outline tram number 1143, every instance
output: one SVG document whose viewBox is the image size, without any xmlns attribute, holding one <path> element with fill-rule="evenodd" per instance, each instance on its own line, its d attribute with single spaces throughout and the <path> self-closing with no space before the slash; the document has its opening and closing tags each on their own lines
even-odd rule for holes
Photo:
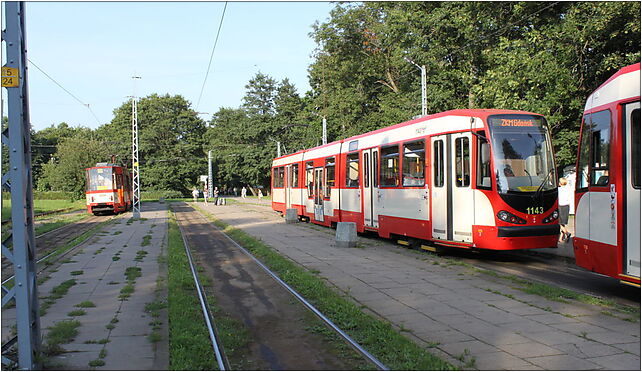
<svg viewBox="0 0 642 372">
<path fill-rule="evenodd" d="M 544 208 L 540 206 L 541 207 L 530 207 L 526 208 L 527 210 L 527 214 L 543 214 L 544 212 Z"/>
</svg>

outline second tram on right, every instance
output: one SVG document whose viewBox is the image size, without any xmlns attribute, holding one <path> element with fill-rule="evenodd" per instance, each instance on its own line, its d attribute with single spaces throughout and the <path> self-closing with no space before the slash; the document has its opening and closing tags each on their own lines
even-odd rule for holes
<svg viewBox="0 0 642 372">
<path fill-rule="evenodd" d="M 640 158 L 640 62 L 621 69 L 590 95 L 586 103 L 582 123 L 576 168 L 575 215 L 575 235 L 573 246 L 577 265 L 592 271 L 619 279 L 624 283 L 640 287 Z"/>
</svg>

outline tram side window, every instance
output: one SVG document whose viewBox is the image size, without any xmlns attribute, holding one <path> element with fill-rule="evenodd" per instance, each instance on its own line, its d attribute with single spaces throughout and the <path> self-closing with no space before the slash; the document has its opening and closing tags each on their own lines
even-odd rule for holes
<svg viewBox="0 0 642 372">
<path fill-rule="evenodd" d="M 298 164 L 294 164 L 291 168 L 289 183 L 289 187 L 297 188 L 299 187 L 298 182 L 298 172 L 299 166 Z"/>
<path fill-rule="evenodd" d="M 359 153 L 353 153 L 347 155 L 346 162 L 346 187 L 354 188 L 355 187 L 359 187 Z"/>
<path fill-rule="evenodd" d="M 425 154 L 424 140 L 403 144 L 404 153 L 402 166 L 403 168 L 403 186 L 424 186 Z"/>
<path fill-rule="evenodd" d="M 433 143 L 433 162 L 434 184 L 435 187 L 444 187 L 444 159 L 443 140 L 438 140 Z"/>
<path fill-rule="evenodd" d="M 592 186 L 606 186 L 609 182 L 609 163 L 610 141 L 610 111 L 606 110 L 590 115 L 591 135 L 591 167 L 590 182 Z"/>
<path fill-rule="evenodd" d="M 398 144 L 393 146 L 385 147 L 381 147 L 381 160 L 380 169 L 381 177 L 380 186 L 385 187 L 396 187 L 400 185 L 399 166 L 399 148 Z"/>
<path fill-rule="evenodd" d="M 468 187 L 470 184 L 470 170 L 469 139 L 466 137 L 461 137 L 455 139 L 456 157 L 456 163 L 455 167 L 456 173 L 456 187 Z"/>
<path fill-rule="evenodd" d="M 477 165 L 477 181 L 476 185 L 478 188 L 491 189 L 491 178 L 490 155 L 490 147 L 488 141 L 484 138 L 478 136 Z"/>
<path fill-rule="evenodd" d="M 631 161 L 632 171 L 631 178 L 633 187 L 638 189 L 640 188 L 641 174 L 641 165 L 640 161 L 641 153 L 640 110 L 641 109 L 636 109 L 632 111 L 630 121 L 631 119 L 631 135 L 632 163 Z"/>
<path fill-rule="evenodd" d="M 310 198 L 314 196 L 314 183 L 313 179 L 314 171 L 313 162 L 307 162 L 306 165 L 306 180 L 305 180 L 307 187 L 307 193 Z"/>
<path fill-rule="evenodd" d="M 372 171 L 373 169 L 372 182 L 372 186 L 374 187 L 378 187 L 379 185 L 379 168 L 378 164 L 379 160 L 378 155 L 378 151 L 374 150 L 376 151 L 373 151 L 372 160 L 373 164 Z"/>
<path fill-rule="evenodd" d="M 370 168 L 369 167 L 369 154 L 364 152 L 364 187 L 367 188 L 368 188 L 370 183 L 369 180 L 370 180 L 369 173 Z"/>
<path fill-rule="evenodd" d="M 273 187 L 276 188 L 283 188 L 284 186 L 284 167 L 273 168 Z"/>
<path fill-rule="evenodd" d="M 325 169 L 325 177 L 324 198 L 330 198 L 331 194 L 331 190 L 335 185 L 336 174 L 335 158 L 326 158 Z"/>
</svg>

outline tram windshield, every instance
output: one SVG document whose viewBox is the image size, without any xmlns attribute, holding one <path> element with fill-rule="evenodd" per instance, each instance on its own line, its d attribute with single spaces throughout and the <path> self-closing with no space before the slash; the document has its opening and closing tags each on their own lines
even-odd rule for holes
<svg viewBox="0 0 642 372">
<path fill-rule="evenodd" d="M 516 114 L 490 116 L 488 122 L 493 148 L 495 169 L 494 170 L 498 191 L 502 193 L 523 193 L 552 190 L 556 188 L 557 182 L 555 174 L 553 157 L 546 120 L 540 116 Z"/>
<path fill-rule="evenodd" d="M 87 191 L 110 190 L 114 188 L 112 185 L 112 168 L 92 168 L 88 170 L 88 178 Z"/>
</svg>

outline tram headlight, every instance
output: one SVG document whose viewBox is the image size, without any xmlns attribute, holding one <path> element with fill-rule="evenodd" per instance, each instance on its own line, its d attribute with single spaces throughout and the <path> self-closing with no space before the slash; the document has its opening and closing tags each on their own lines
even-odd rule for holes
<svg viewBox="0 0 642 372">
<path fill-rule="evenodd" d="M 555 210 L 554 210 L 552 214 L 543 219 L 543 223 L 549 223 L 554 221 L 558 219 L 559 217 L 559 213 L 557 209 Z"/>
<path fill-rule="evenodd" d="M 526 220 L 523 219 L 509 212 L 503 210 L 497 213 L 497 217 L 501 220 L 505 222 L 516 224 L 526 224 Z"/>
</svg>

